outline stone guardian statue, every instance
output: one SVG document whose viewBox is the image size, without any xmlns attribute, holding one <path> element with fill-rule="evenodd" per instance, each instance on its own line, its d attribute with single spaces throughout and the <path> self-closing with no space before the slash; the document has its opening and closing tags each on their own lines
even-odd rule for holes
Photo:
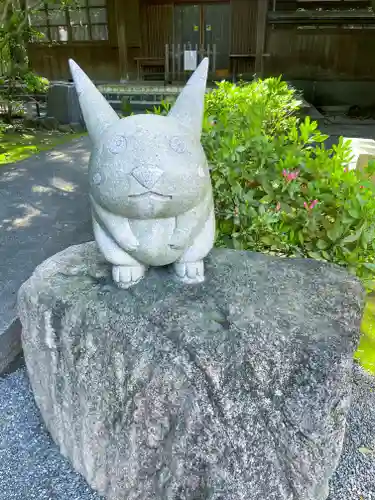
<svg viewBox="0 0 375 500">
<path fill-rule="evenodd" d="M 105 259 L 112 264 L 112 277 L 119 288 L 128 288 L 141 280 L 149 266 L 163 266 L 172 264 L 176 276 L 185 283 L 198 283 L 204 280 L 204 259 L 213 247 L 215 232 L 213 196 L 207 160 L 200 142 L 208 66 L 208 58 L 202 61 L 181 92 L 168 116 L 149 115 L 136 115 L 121 119 L 87 76 L 73 60 L 68 60 L 87 129 L 92 142 L 92 151 L 89 164 L 89 179 L 94 233 L 97 244 Z"/>
</svg>

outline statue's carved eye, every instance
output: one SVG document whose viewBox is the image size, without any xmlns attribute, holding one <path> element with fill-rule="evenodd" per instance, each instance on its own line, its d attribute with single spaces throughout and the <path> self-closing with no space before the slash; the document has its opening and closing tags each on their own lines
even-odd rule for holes
<svg viewBox="0 0 375 500">
<path fill-rule="evenodd" d="M 172 139 L 170 141 L 170 146 L 172 150 L 176 152 L 181 154 L 185 152 L 186 148 L 186 144 L 178 137 L 172 137 Z"/>
<path fill-rule="evenodd" d="M 127 146 L 127 142 L 125 137 L 121 135 L 115 135 L 110 141 L 108 145 L 108 149 L 111 153 L 116 154 L 117 154 L 124 150 Z"/>
</svg>

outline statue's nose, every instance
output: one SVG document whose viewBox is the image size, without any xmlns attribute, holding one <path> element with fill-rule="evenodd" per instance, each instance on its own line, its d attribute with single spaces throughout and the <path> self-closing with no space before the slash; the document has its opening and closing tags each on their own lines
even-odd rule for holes
<svg viewBox="0 0 375 500">
<path fill-rule="evenodd" d="M 148 189 L 152 189 L 163 174 L 162 170 L 156 167 L 136 167 L 131 171 L 132 176 L 144 187 Z"/>
</svg>

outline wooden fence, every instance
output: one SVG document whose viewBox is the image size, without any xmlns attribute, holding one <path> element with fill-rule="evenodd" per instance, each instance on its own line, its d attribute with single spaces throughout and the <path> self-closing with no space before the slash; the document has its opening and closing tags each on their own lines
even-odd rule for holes
<svg viewBox="0 0 375 500">
<path fill-rule="evenodd" d="M 375 29 L 337 29 L 333 28 L 317 29 L 302 29 L 294 28 L 288 29 L 277 27 L 268 31 L 267 44 L 267 51 L 270 55 L 265 61 L 265 73 L 274 75 L 283 74 L 286 78 L 308 80 L 350 80 L 375 81 Z"/>
<path fill-rule="evenodd" d="M 270 4 L 266 42 L 266 50 L 269 56 L 265 61 L 266 74 L 282 74 L 289 79 L 324 80 L 375 80 L 375 15 L 371 8 L 371 2 L 364 0 L 337 0 L 333 1 L 315 0 L 310 1 L 282 0 L 273 0 Z"/>
</svg>

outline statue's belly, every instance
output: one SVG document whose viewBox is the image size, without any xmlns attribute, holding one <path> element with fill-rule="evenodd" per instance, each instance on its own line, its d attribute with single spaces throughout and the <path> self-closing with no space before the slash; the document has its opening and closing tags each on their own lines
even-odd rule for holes
<svg viewBox="0 0 375 500">
<path fill-rule="evenodd" d="M 179 250 L 173 249 L 168 245 L 176 227 L 176 218 L 167 218 L 169 219 L 147 220 L 142 220 L 134 219 L 129 221 L 131 229 L 134 235 L 139 242 L 139 246 L 133 255 L 139 261 L 147 265 L 158 266 L 170 264 L 175 261 L 183 254 L 185 249 Z M 190 245 L 190 234 L 186 234 L 186 247 Z"/>
</svg>

